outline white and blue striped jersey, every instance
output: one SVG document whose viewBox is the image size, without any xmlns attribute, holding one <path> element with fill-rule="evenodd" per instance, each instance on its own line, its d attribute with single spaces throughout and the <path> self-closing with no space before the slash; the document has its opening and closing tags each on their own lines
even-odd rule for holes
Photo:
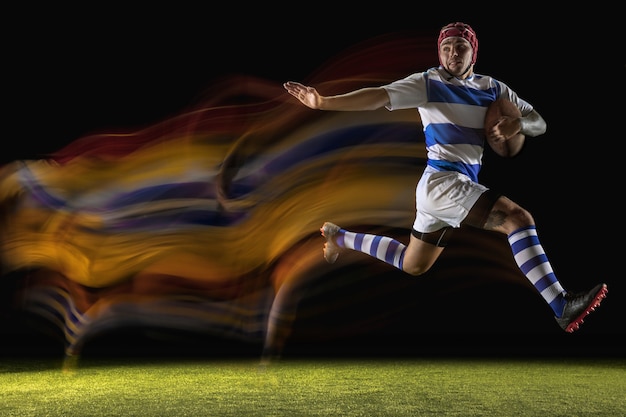
<svg viewBox="0 0 626 417">
<path fill-rule="evenodd" d="M 463 81 L 452 76 L 439 66 L 421 73 L 417 73 L 383 86 L 389 95 L 390 103 L 387 107 L 388 110 L 415 108 L 419 111 L 424 130 L 428 161 L 428 165 L 439 171 L 456 171 L 469 176 L 473 181 L 478 182 L 478 174 L 481 167 L 485 141 L 484 120 L 488 105 L 500 97 L 505 97 L 517 105 L 523 116 L 533 111 L 532 105 L 522 99 L 504 83 L 489 76 L 474 74 Z"/>
</svg>

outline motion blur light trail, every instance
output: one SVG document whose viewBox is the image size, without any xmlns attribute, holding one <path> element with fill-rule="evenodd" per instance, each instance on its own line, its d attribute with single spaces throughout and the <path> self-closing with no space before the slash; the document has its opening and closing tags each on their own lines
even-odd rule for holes
<svg viewBox="0 0 626 417">
<path fill-rule="evenodd" d="M 340 285 L 347 266 L 372 261 L 349 253 L 334 266 L 324 263 L 319 228 L 326 219 L 349 228 L 396 234 L 406 240 L 414 214 L 414 188 L 426 161 L 418 112 L 325 113 L 307 109 L 287 95 L 280 84 L 252 78 L 236 76 L 216 82 L 202 106 L 136 132 L 104 133 L 80 138 L 46 159 L 16 161 L 3 167 L 0 183 L 0 197 L 4 203 L 2 238 L 2 265 L 5 273 L 23 271 L 26 278 L 18 299 L 24 309 L 37 313 L 64 330 L 68 357 L 77 357 L 89 339 L 120 327 L 133 325 L 183 329 L 261 343 L 265 355 L 280 355 L 297 314 L 299 299 L 307 288 L 327 289 Z M 412 68 L 434 64 L 431 39 L 384 37 L 347 52 L 308 80 L 326 93 L 385 82 L 408 74 Z M 518 280 L 506 243 L 486 237 L 484 243 L 495 247 L 479 252 L 501 266 L 500 279 Z M 458 260 L 465 256 L 450 248 L 450 267 L 463 279 L 459 289 L 471 285 L 470 266 L 459 271 Z M 370 276 L 394 273 L 379 265 L 368 269 Z M 376 297 L 366 289 L 351 302 Z M 336 284 L 327 285 L 330 274 Z M 323 304 L 314 309 L 323 314 Z"/>
</svg>

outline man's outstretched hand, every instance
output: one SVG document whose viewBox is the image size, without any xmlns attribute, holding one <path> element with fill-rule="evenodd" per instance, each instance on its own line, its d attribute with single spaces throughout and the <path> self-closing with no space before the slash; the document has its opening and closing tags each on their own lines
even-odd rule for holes
<svg viewBox="0 0 626 417">
<path fill-rule="evenodd" d="M 288 93 L 295 97 L 302 103 L 306 106 L 312 109 L 319 109 L 320 101 L 320 96 L 315 88 L 307 86 L 297 82 L 289 81 L 282 84 Z"/>
</svg>

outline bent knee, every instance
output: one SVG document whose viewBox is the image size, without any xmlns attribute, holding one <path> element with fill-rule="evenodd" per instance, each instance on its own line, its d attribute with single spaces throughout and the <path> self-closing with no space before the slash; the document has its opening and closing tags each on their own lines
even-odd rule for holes
<svg viewBox="0 0 626 417">
<path fill-rule="evenodd" d="M 534 220 L 531 214 L 527 210 L 523 208 L 518 206 L 518 207 L 510 212 L 509 216 L 509 220 L 514 224 L 516 228 L 523 227 L 534 224 Z"/>
<path fill-rule="evenodd" d="M 428 271 L 431 268 L 432 264 L 412 264 L 408 265 L 404 264 L 403 267 L 403 271 L 408 274 L 412 276 L 418 276 L 422 275 Z"/>
</svg>

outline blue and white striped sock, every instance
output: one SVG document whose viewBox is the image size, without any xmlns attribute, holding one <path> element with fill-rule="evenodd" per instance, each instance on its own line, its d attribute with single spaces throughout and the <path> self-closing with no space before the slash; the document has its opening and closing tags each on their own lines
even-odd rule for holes
<svg viewBox="0 0 626 417">
<path fill-rule="evenodd" d="M 565 291 L 559 282 L 555 275 L 537 235 L 535 225 L 521 228 L 508 235 L 508 240 L 513 252 L 514 258 L 520 269 L 550 306 L 557 317 L 561 317 L 566 302 L 564 297 Z"/>
<path fill-rule="evenodd" d="M 358 233 L 347 231 L 344 229 L 340 229 L 336 236 L 335 241 L 338 246 L 349 249 L 359 251 L 374 257 L 395 267 L 402 270 L 403 260 L 407 246 L 396 240 L 389 237 L 370 234 Z"/>
</svg>

